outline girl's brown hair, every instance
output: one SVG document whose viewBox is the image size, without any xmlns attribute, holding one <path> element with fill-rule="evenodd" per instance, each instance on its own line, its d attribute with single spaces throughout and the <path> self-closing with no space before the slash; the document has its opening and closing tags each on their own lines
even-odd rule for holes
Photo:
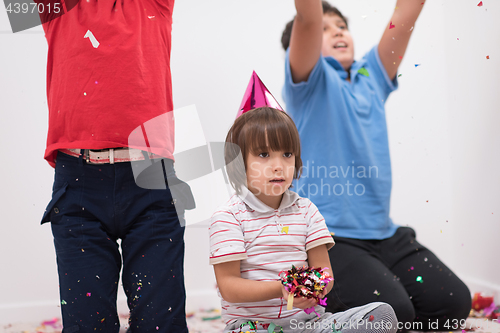
<svg viewBox="0 0 500 333">
<path fill-rule="evenodd" d="M 295 157 L 295 164 L 294 179 L 299 179 L 302 166 L 302 161 L 300 155 L 300 138 L 296 127 L 292 119 L 285 112 L 269 107 L 260 107 L 247 112 L 238 117 L 229 131 L 226 138 L 225 151 L 225 161 L 229 180 L 234 189 L 240 194 L 240 186 L 246 186 L 246 162 L 248 153 L 257 154 L 261 152 L 272 151 L 283 151 L 293 153 Z"/>
</svg>

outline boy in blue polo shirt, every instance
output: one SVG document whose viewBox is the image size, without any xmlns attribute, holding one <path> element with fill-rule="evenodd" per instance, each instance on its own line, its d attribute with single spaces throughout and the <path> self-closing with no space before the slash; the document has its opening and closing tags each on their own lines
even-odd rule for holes
<svg viewBox="0 0 500 333">
<path fill-rule="evenodd" d="M 327 311 L 335 312 L 343 309 L 345 303 L 348 308 L 378 300 L 392 305 L 400 322 L 421 322 L 424 330 L 435 328 L 428 325 L 437 321 L 440 330 L 447 320 L 466 318 L 470 310 L 470 294 L 468 288 L 431 252 L 416 241 L 413 229 L 395 225 L 389 216 L 391 185 L 391 169 L 384 104 L 390 93 L 397 88 L 397 70 L 405 53 L 415 23 L 426 0 L 398 0 L 394 13 L 379 43 L 359 61 L 354 61 L 354 47 L 346 19 L 336 8 L 321 0 L 294 0 L 298 15 L 287 26 L 283 34 L 282 43 L 286 53 L 286 74 L 283 95 L 289 113 L 296 123 L 302 141 L 304 167 L 301 179 L 296 182 L 296 191 L 299 195 L 310 198 L 320 209 L 330 230 L 335 233 L 336 246 L 329 251 L 333 270 L 337 281 L 330 295 Z M 426 275 L 426 284 L 415 282 L 417 277 Z"/>
</svg>

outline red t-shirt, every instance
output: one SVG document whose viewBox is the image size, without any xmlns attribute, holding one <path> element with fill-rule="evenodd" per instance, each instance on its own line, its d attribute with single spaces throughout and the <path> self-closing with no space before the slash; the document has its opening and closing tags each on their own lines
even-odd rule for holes
<svg viewBox="0 0 500 333">
<path fill-rule="evenodd" d="M 168 158 L 173 158 L 174 138 L 173 108 L 170 63 L 172 15 L 175 0 L 79 0 L 74 7 L 64 14 L 43 24 L 48 44 L 47 87 L 49 114 L 49 126 L 45 158 L 53 167 L 57 150 L 64 148 L 97 149 L 124 147 L 143 149 Z"/>
</svg>

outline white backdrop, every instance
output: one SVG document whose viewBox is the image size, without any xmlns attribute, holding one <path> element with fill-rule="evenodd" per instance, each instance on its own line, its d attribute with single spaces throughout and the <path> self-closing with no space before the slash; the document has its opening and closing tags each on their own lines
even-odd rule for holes
<svg viewBox="0 0 500 333">
<path fill-rule="evenodd" d="M 500 293 L 498 254 L 500 250 L 500 175 L 498 171 L 500 139 L 499 123 L 500 50 L 500 0 L 485 0 L 482 7 L 477 6 L 478 0 L 436 0 L 427 2 L 418 21 L 405 58 L 400 68 L 400 87 L 387 102 L 388 125 L 394 177 L 391 215 L 396 223 L 415 228 L 419 240 L 433 251 L 468 284 L 472 291 L 483 291 L 496 294 L 498 304 Z M 0 298 L 0 324 L 21 321 L 35 321 L 58 316 L 58 283 L 50 225 L 39 226 L 39 221 L 51 195 L 53 170 L 43 159 L 47 127 L 47 107 L 45 89 L 46 42 L 40 26 L 21 33 L 12 34 L 4 8 L 0 12 L 0 145 L 2 230 L 0 234 L 0 284 L 3 288 Z M 294 16 L 293 0 L 221 0 L 214 2 L 199 0 L 177 0 L 174 12 L 172 66 L 175 108 L 196 105 L 207 141 L 222 141 L 233 120 L 251 74 L 255 70 L 280 103 L 284 72 L 284 53 L 281 49 L 280 39 L 285 23 Z M 188 295 L 188 310 L 218 306 L 212 269 L 208 264 L 207 229 L 200 223 L 186 228 L 186 284 Z M 358 59 L 378 41 L 394 9 L 395 1 L 379 0 L 338 0 L 333 3 L 348 17 Z M 121 309 L 126 312 L 121 291 Z M 208 189 L 200 197 L 212 195 Z"/>
</svg>

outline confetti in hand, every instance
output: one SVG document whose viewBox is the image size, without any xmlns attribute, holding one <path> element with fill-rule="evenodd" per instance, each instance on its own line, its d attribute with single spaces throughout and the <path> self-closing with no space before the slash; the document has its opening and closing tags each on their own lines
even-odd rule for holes
<svg viewBox="0 0 500 333">
<path fill-rule="evenodd" d="M 293 297 L 315 298 L 321 305 L 326 306 L 326 302 L 320 299 L 319 297 L 328 284 L 330 282 L 334 279 L 325 271 L 327 268 L 318 269 L 313 267 L 307 267 L 297 268 L 293 265 L 291 270 L 280 272 L 281 282 L 286 290 L 289 292 L 288 304 L 287 309 L 291 309 L 293 306 Z M 307 313 L 315 312 L 313 307 L 303 310 Z"/>
</svg>

